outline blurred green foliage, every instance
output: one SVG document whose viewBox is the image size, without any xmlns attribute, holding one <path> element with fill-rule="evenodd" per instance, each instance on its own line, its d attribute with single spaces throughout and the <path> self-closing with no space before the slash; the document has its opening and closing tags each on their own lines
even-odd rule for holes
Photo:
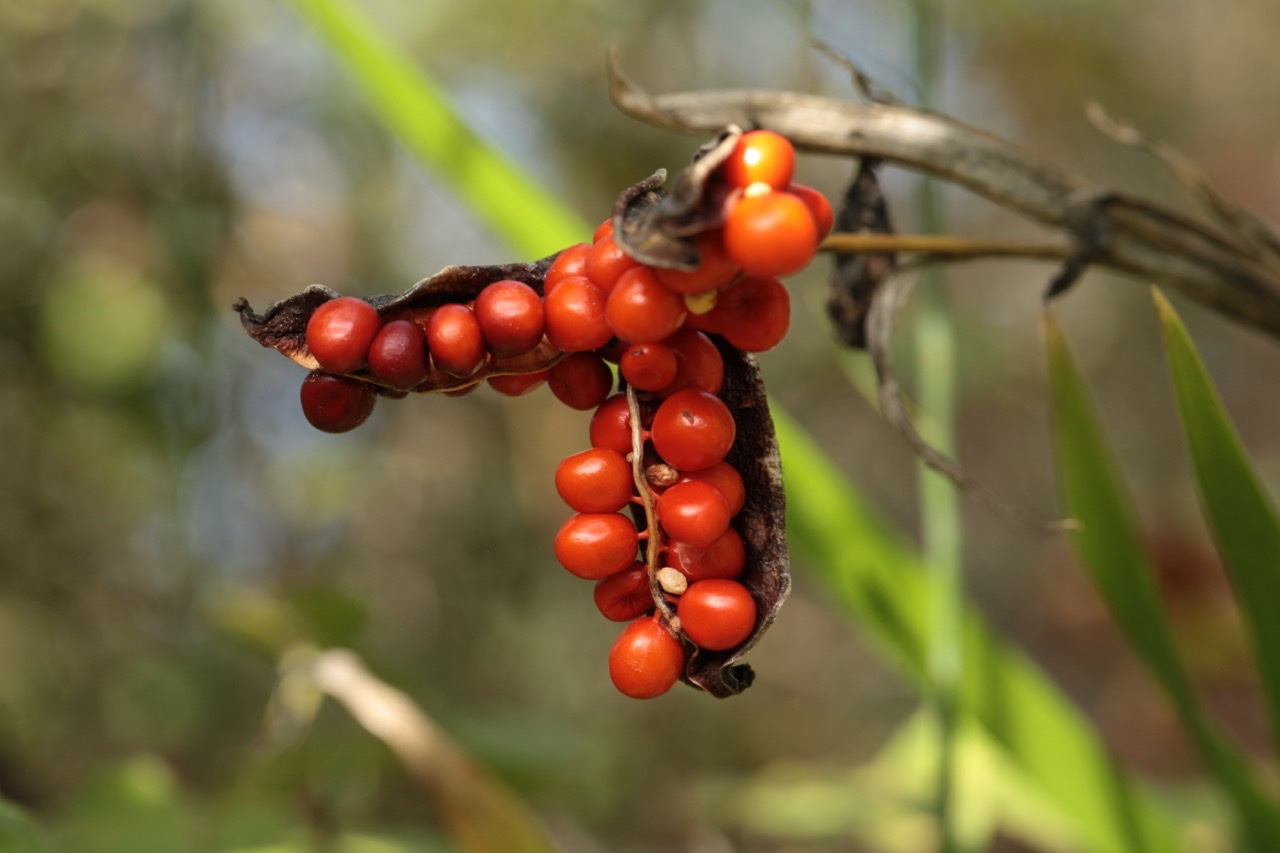
<svg viewBox="0 0 1280 853">
<path fill-rule="evenodd" d="M 795 596 L 752 660 L 761 677 L 749 693 L 722 704 L 683 690 L 652 704 L 617 697 L 602 666 L 614 628 L 596 617 L 586 590 L 554 565 L 548 542 L 562 515 L 550 483 L 555 461 L 585 442 L 584 419 L 544 399 L 415 399 L 385 406 L 357 433 L 335 438 L 310 431 L 296 407 L 298 368 L 248 342 L 228 308 L 242 294 L 259 307 L 317 281 L 356 294 L 397 291 L 444 265 L 512 260 L 514 250 L 488 231 L 444 180 L 419 168 L 305 22 L 284 4 L 167 0 L 0 0 L 0 293 L 0 795 L 0 850 L 432 851 L 450 849 L 438 817 L 383 746 L 329 704 L 291 738 L 265 725 L 281 652 L 294 642 L 351 646 L 523 797 L 567 849 L 894 849 L 886 836 L 840 814 L 839 802 L 914 766 L 878 753 L 916 706 L 915 689 L 883 664 L 814 567 L 797 554 Z M 660 167 L 679 168 L 698 142 L 634 124 L 609 108 L 601 74 L 606 46 L 618 43 L 628 72 L 654 89 L 763 85 L 846 95 L 847 76 L 805 45 L 812 32 L 863 61 L 894 90 L 911 97 L 903 6 L 892 2 L 515 2 L 396 4 L 361 4 L 434 78 L 468 124 L 587 223 L 604 218 L 618 190 Z M 1158 8 L 1107 3 L 952 5 L 946 108 L 1104 180 L 1176 202 L 1179 190 L 1134 152 L 1118 150 L 1086 129 L 1078 104 L 1094 97 L 1199 159 L 1225 195 L 1273 221 L 1280 218 L 1276 113 L 1265 110 L 1278 10 L 1265 0 L 1216 7 L 1180 0 Z M 1195 686 L 1235 747 L 1256 759 L 1269 742 L 1246 640 L 1203 524 L 1143 288 L 1095 274 L 1057 309 L 1145 520 L 1155 581 Z M 970 508 L 972 591 L 986 615 L 1067 689 L 1123 765 L 1155 781 L 1197 849 L 1223 849 L 1230 825 L 1164 701 L 1123 643 L 1064 542 L 1019 529 Z M 1027 263 L 958 270 L 953 301 L 960 342 L 961 457 L 996 488 L 1039 508 L 1054 503 L 1036 295 L 1049 272 Z M 764 362 L 775 395 L 876 504 L 883 535 L 915 528 L 911 456 L 846 383 L 822 322 L 822 261 L 794 280 L 796 333 Z M 1186 319 L 1263 482 L 1280 481 L 1273 409 L 1258 405 L 1274 377 L 1275 347 L 1189 305 Z M 945 199 L 962 233 L 1018 232 L 1024 227 L 958 194 Z M 875 808 L 872 824 L 921 827 L 922 801 L 912 793 Z M 837 194 L 849 164 L 812 158 L 801 164 L 804 180 Z M 799 816 L 773 782 L 836 793 Z M 1051 850 L 1063 838 L 1006 820 L 990 827 Z M 904 228 L 913 214 L 901 175 L 885 175 Z M 1039 802 L 1007 813 L 1038 816 Z"/>
</svg>

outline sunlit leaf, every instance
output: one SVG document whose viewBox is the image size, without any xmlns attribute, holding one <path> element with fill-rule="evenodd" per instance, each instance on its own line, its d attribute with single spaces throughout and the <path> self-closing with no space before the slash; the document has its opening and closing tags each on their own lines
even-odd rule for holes
<svg viewBox="0 0 1280 853">
<path fill-rule="evenodd" d="M 190 803 L 184 801 L 178 782 L 171 769 L 162 759 L 151 755 L 141 755 L 99 768 L 87 778 L 51 829 L 55 841 L 65 850 L 90 851 L 94 853 L 164 853 L 187 848 L 190 844 L 193 824 Z"/>
<path fill-rule="evenodd" d="M 1280 526 L 1273 504 L 1255 476 L 1229 418 L 1183 323 L 1162 294 L 1153 292 L 1161 320 L 1169 368 L 1205 511 L 1213 530 L 1221 554 L 1232 579 L 1254 643 L 1255 657 L 1268 700 L 1273 737 L 1280 737 L 1280 620 L 1275 615 L 1276 602 L 1280 602 Z"/>
<path fill-rule="evenodd" d="M 904 720 L 868 762 L 852 768 L 832 767 L 828 761 L 807 765 L 790 762 L 766 769 L 743 783 L 723 787 L 718 793 L 735 823 L 757 835 L 788 841 L 818 842 L 831 839 L 857 839 L 862 848 L 891 853 L 913 853 L 931 847 L 938 834 L 930 806 L 940 742 L 939 728 L 933 716 L 921 710 Z M 955 733 L 958 774 L 954 807 L 955 835 L 965 850 L 989 850 L 997 833 L 1041 852 L 1082 850 L 1075 823 L 1047 802 L 1039 786 L 1030 785 L 1008 756 L 972 718 L 961 719 Z"/>
<path fill-rule="evenodd" d="M 1233 801 L 1243 827 L 1258 842 L 1280 839 L 1280 814 L 1262 798 L 1239 755 L 1231 750 L 1200 708 L 1187 673 L 1179 661 L 1129 503 L 1096 416 L 1058 327 L 1050 319 L 1046 324 L 1051 387 L 1054 400 L 1058 466 L 1066 513 L 1081 522 L 1081 529 L 1072 534 L 1085 567 L 1121 630 L 1170 698 L 1182 722 L 1206 762 Z"/>
<path fill-rule="evenodd" d="M 963 623 L 965 666 L 959 697 L 961 712 L 980 724 L 1029 783 L 1038 787 L 1044 800 L 1071 817 L 1090 851 L 1172 850 L 1173 824 L 1152 799 L 1114 766 L 1089 723 L 1023 654 L 994 637 L 971 608 Z M 837 602 L 850 613 L 893 662 L 922 687 L 925 679 L 929 582 L 915 556 L 892 534 L 838 471 L 837 466 L 784 413 L 773 410 L 782 451 L 787 489 L 789 538 L 805 561 L 799 570 L 819 579 Z"/>
</svg>

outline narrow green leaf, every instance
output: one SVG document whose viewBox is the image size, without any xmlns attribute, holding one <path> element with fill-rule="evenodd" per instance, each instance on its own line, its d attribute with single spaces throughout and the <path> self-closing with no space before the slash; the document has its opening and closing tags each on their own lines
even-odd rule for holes
<svg viewBox="0 0 1280 853">
<path fill-rule="evenodd" d="M 1238 437 L 1207 372 L 1180 318 L 1159 291 L 1153 291 L 1163 331 L 1168 364 L 1183 427 L 1191 454 L 1202 501 L 1247 624 L 1268 703 L 1273 741 L 1280 750 L 1280 621 L 1274 610 L 1280 599 L 1280 523 L 1270 499 L 1255 476 Z"/>
<path fill-rule="evenodd" d="M 1083 524 L 1073 536 L 1088 572 L 1132 644 L 1179 704 L 1192 704 L 1190 683 L 1176 657 L 1169 631 L 1126 496 L 1101 435 L 1101 431 L 1057 325 L 1047 321 L 1050 375 L 1055 406 L 1055 421 L 1059 469 L 1067 514 Z"/>
<path fill-rule="evenodd" d="M 959 712 L 979 723 L 1041 794 L 1075 821 L 1090 851 L 1162 851 L 1174 849 L 1174 823 L 1143 790 L 1114 766 L 1089 723 L 1022 653 L 994 637 L 974 609 L 967 607 L 961 624 L 965 668 L 959 686 Z M 788 499 L 788 534 L 806 569 L 824 585 L 838 604 L 846 608 L 892 661 L 923 689 L 927 671 L 930 582 L 917 557 L 888 530 L 824 454 L 785 413 L 774 407 L 775 424 L 781 445 Z"/>
<path fill-rule="evenodd" d="M 551 193 L 535 184 L 490 145 L 480 138 L 459 118 L 433 80 L 375 27 L 360 7 L 342 0 L 291 0 L 294 6 L 315 28 L 333 52 L 343 59 L 380 117 L 416 157 L 446 182 L 470 209 L 479 215 L 513 250 L 530 259 L 545 256 L 588 237 L 591 228 Z"/>
<path fill-rule="evenodd" d="M 0 850 L 4 853 L 48 853 L 51 849 L 42 831 L 26 813 L 6 800 L 0 797 Z"/>
<path fill-rule="evenodd" d="M 1280 815 L 1261 795 L 1240 756 L 1229 747 L 1204 714 L 1196 700 L 1191 682 L 1177 657 L 1171 635 L 1128 502 L 1096 417 L 1058 327 L 1049 319 L 1046 323 L 1051 390 L 1054 397 L 1058 468 L 1067 514 L 1081 521 L 1081 529 L 1073 535 L 1084 564 L 1119 627 L 1170 698 L 1201 755 L 1235 805 L 1242 827 L 1256 844 L 1280 841 Z"/>
</svg>

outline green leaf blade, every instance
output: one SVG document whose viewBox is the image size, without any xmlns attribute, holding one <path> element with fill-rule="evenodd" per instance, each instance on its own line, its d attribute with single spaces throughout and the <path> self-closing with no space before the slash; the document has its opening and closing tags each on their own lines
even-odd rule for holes
<svg viewBox="0 0 1280 853">
<path fill-rule="evenodd" d="M 1203 363 L 1180 318 L 1159 291 L 1153 291 L 1162 329 L 1169 371 L 1202 502 L 1220 552 L 1234 586 L 1253 644 L 1256 660 L 1267 701 L 1273 741 L 1280 749 L 1280 622 L 1274 611 L 1280 600 L 1280 523 L 1269 497 L 1255 475 L 1238 436 Z"/>
<path fill-rule="evenodd" d="M 1280 811 L 1262 796 L 1240 755 L 1231 749 L 1203 712 L 1195 696 L 1192 684 L 1177 656 L 1170 631 L 1116 465 L 1103 438 L 1101 427 L 1058 327 L 1049 319 L 1045 320 L 1059 472 L 1067 513 L 1081 522 L 1081 529 L 1073 534 L 1082 559 L 1115 621 L 1168 696 L 1204 761 L 1231 800 L 1244 831 L 1261 850 L 1280 839 Z"/>
<path fill-rule="evenodd" d="M 1115 618 L 1139 654 L 1179 705 L 1193 705 L 1191 683 L 1176 657 L 1173 642 L 1132 511 L 1092 406 L 1058 327 L 1050 319 L 1046 326 L 1060 480 L 1066 512 L 1082 524 L 1073 536 L 1084 565 Z"/>
<path fill-rule="evenodd" d="M 425 165 L 443 180 L 476 215 L 517 252 L 529 259 L 543 257 L 588 237 L 592 228 L 548 191 L 540 187 L 462 121 L 435 83 L 380 31 L 358 7 L 342 0 L 291 0 L 294 7 L 312 25 L 334 54 L 344 61 L 373 108 L 397 138 Z"/>
</svg>

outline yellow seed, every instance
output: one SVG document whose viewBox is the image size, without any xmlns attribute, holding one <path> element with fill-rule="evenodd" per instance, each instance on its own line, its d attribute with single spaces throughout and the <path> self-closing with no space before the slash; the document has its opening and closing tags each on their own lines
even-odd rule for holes
<svg viewBox="0 0 1280 853">
<path fill-rule="evenodd" d="M 656 576 L 659 584 L 665 592 L 674 595 L 682 595 L 688 587 L 688 581 L 685 575 L 673 567 L 668 566 L 659 569 Z"/>
<path fill-rule="evenodd" d="M 687 294 L 683 297 L 688 312 L 695 315 L 702 315 L 712 310 L 716 305 L 718 291 L 714 290 L 710 290 L 702 293 L 692 294 Z"/>
</svg>

